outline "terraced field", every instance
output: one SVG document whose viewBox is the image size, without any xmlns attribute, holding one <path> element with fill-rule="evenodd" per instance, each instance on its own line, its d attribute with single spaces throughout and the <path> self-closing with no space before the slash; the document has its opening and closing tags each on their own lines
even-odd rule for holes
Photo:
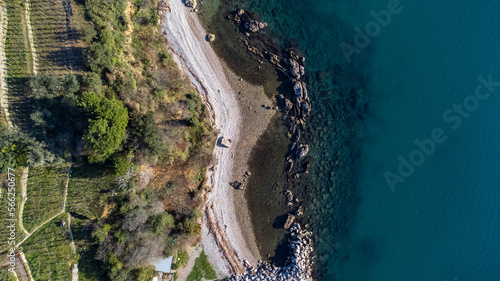
<svg viewBox="0 0 500 281">
<path fill-rule="evenodd" d="M 21 189 L 20 185 L 21 179 L 21 168 L 17 168 L 15 172 L 16 179 L 15 183 L 16 195 L 15 193 L 16 203 L 16 207 L 15 216 L 13 217 L 10 216 L 8 210 L 8 205 L 9 201 L 8 199 L 7 190 L 8 186 L 6 181 L 7 175 L 0 175 L 1 188 L 0 205 L 0 237 L 3 237 L 0 240 L 0 252 L 3 253 L 8 250 L 8 240 L 4 238 L 9 237 L 10 231 L 6 228 L 11 221 L 8 220 L 15 219 L 16 221 L 16 226 L 17 230 L 16 237 L 16 242 L 21 241 L 24 237 L 24 235 L 20 228 L 18 224 L 17 218 L 17 214 L 19 214 L 19 208 L 21 200 Z"/>
<path fill-rule="evenodd" d="M 4 3 L 7 16 L 7 24 L 5 38 L 5 65 L 7 69 L 7 100 L 11 119 L 14 124 L 25 130 L 29 130 L 29 121 L 30 107 L 24 94 L 24 86 L 28 78 L 33 72 L 33 58 L 31 53 L 27 27 L 25 19 L 25 10 L 23 1 L 17 0 L 13 0 Z"/>
<path fill-rule="evenodd" d="M 78 255 L 73 254 L 70 244 L 70 237 L 68 233 L 68 223 L 62 224 L 66 217 L 66 214 L 62 214 L 41 228 L 33 235 L 24 242 L 22 249 L 25 254 L 27 260 L 32 274 L 35 280 L 48 280 L 57 281 L 55 280 L 66 281 L 71 280 L 71 268 L 78 260 Z"/>
<path fill-rule="evenodd" d="M 27 199 L 23 213 L 23 224 L 25 229 L 29 232 L 50 218 L 63 210 L 63 199 L 64 185 L 68 175 L 69 164 L 55 167 L 49 167 L 31 168 L 29 174 L 27 188 Z"/>
<path fill-rule="evenodd" d="M 29 0 L 29 10 L 34 40 L 34 44 L 38 59 L 38 71 L 42 74 L 46 73 L 53 74 L 66 74 L 70 72 L 74 73 L 81 74 L 83 63 L 83 45 L 79 31 L 81 27 L 80 22 L 82 22 L 83 14 L 71 0 Z"/>
</svg>

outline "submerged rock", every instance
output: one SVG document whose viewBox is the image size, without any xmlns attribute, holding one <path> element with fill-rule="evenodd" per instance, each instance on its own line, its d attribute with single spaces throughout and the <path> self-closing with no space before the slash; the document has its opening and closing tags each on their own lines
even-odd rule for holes
<svg viewBox="0 0 500 281">
<path fill-rule="evenodd" d="M 285 223 L 284 226 L 285 229 L 289 229 L 294 221 L 295 221 L 295 216 L 291 214 L 289 214 Z"/>
<path fill-rule="evenodd" d="M 266 27 L 267 27 L 267 23 L 254 20 L 251 20 L 244 23 L 244 27 L 248 30 L 254 33 L 257 32 L 262 29 Z"/>
</svg>

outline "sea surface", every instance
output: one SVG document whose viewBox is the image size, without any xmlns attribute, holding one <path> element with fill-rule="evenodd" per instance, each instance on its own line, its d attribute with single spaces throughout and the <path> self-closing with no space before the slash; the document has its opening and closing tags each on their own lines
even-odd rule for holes
<svg viewBox="0 0 500 281">
<path fill-rule="evenodd" d="M 302 180 L 311 187 L 306 212 L 315 235 L 323 280 L 366 281 L 476 281 L 499 281 L 500 276 L 500 86 L 494 81 L 500 81 L 500 2 L 491 0 L 474 1 L 384 0 L 246 0 L 237 4 L 259 14 L 262 20 L 269 23 L 266 33 L 276 38 L 285 47 L 294 47 L 302 50 L 306 58 L 307 81 L 314 111 L 309 121 L 312 151 L 315 160 L 311 173 Z"/>
</svg>

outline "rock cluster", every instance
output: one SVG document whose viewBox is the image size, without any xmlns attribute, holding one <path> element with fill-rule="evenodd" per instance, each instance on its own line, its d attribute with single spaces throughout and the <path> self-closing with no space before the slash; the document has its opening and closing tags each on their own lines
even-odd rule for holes
<svg viewBox="0 0 500 281">
<path fill-rule="evenodd" d="M 290 135 L 290 139 L 292 143 L 289 155 L 287 161 L 286 169 L 288 172 L 292 170 L 295 161 L 307 155 L 309 148 L 308 144 L 301 137 L 301 132 L 305 130 L 305 119 L 310 115 L 311 109 L 311 104 L 308 95 L 307 86 L 305 82 L 301 79 L 305 73 L 304 62 L 305 64 L 305 58 L 301 56 L 294 50 L 288 50 L 285 58 L 281 58 L 277 55 L 267 51 L 266 55 L 271 63 L 278 69 L 282 71 L 288 78 L 293 87 L 293 93 L 286 96 L 280 95 L 284 117 L 288 124 Z"/>
<path fill-rule="evenodd" d="M 288 245 L 290 253 L 288 258 L 284 267 L 278 267 L 262 261 L 255 268 L 246 262 L 244 263 L 247 271 L 243 274 L 234 275 L 227 279 L 230 281 L 250 281 L 248 280 L 259 281 L 270 280 L 277 281 L 312 281 L 312 271 L 314 263 L 312 256 L 313 248 L 312 244 L 311 233 L 306 231 L 303 231 L 298 223 L 295 222 L 290 226 L 291 238 Z"/>
<path fill-rule="evenodd" d="M 266 27 L 267 27 L 267 23 L 252 18 L 250 14 L 242 9 L 239 9 L 235 14 L 231 15 L 228 16 L 228 18 L 234 21 L 238 24 L 242 24 L 246 30 L 254 33 Z"/>
<path fill-rule="evenodd" d="M 263 64 L 266 59 L 277 70 L 283 73 L 287 78 L 293 90 L 281 95 L 277 101 L 283 113 L 283 119 L 288 129 L 287 135 L 291 142 L 285 165 L 285 172 L 295 178 L 299 177 L 299 173 L 308 173 L 309 169 L 313 162 L 312 157 L 308 156 L 309 148 L 306 131 L 306 118 L 310 116 L 311 110 L 311 105 L 305 80 L 305 58 L 296 50 L 292 49 L 284 50 L 273 40 L 264 34 L 257 32 L 268 25 L 260 22 L 254 14 L 240 9 L 227 17 L 232 20 L 240 27 L 240 31 L 245 35 L 241 40 L 245 45 L 248 52 L 254 54 L 259 62 Z M 287 207 L 293 210 L 288 215 L 283 228 L 291 230 L 292 238 L 289 242 L 290 255 L 287 261 L 287 266 L 280 268 L 262 261 L 255 269 L 248 264 L 246 274 L 234 276 L 228 280 L 312 280 L 311 274 L 314 263 L 311 256 L 312 244 L 309 232 L 302 231 L 297 221 L 302 221 L 301 217 L 304 212 L 304 207 L 294 195 L 291 190 L 286 190 L 284 194 L 286 198 Z"/>
</svg>

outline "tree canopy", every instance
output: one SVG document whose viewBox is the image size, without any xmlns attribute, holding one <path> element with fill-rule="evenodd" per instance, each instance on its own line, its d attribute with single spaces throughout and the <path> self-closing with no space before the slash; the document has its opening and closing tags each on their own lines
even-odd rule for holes
<svg viewBox="0 0 500 281">
<path fill-rule="evenodd" d="M 4 173 L 9 168 L 15 168 L 19 166 L 26 166 L 35 167 L 47 164 L 52 164 L 62 162 L 62 159 L 46 149 L 46 145 L 38 141 L 26 134 L 21 132 L 15 128 L 4 127 L 0 127 L 0 173 Z"/>
<path fill-rule="evenodd" d="M 121 101 L 114 99 L 108 99 L 103 95 L 90 92 L 84 92 L 79 104 L 90 116 L 88 129 L 83 138 L 87 149 L 92 152 L 89 158 L 90 162 L 104 162 L 111 155 L 119 149 L 121 143 L 125 137 L 128 120 L 128 112 Z"/>
</svg>

